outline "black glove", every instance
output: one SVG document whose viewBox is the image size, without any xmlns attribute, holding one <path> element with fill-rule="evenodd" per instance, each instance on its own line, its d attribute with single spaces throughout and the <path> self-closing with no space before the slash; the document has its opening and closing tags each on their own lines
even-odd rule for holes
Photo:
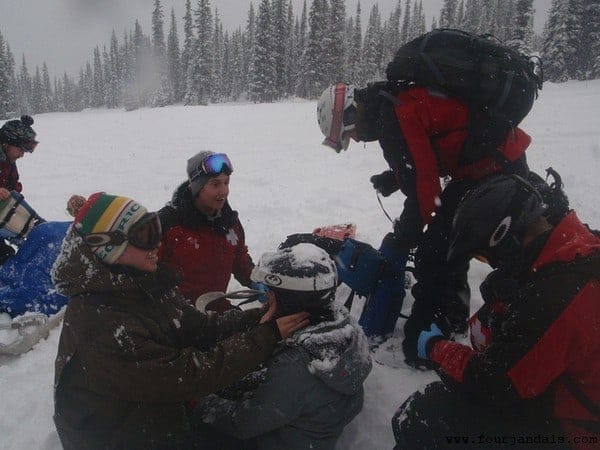
<svg viewBox="0 0 600 450">
<path fill-rule="evenodd" d="M 374 189 L 378 191 L 385 197 L 390 195 L 400 189 L 400 187 L 397 181 L 396 176 L 392 170 L 388 170 L 378 174 L 371 176 L 370 180 L 373 185 Z"/>
</svg>

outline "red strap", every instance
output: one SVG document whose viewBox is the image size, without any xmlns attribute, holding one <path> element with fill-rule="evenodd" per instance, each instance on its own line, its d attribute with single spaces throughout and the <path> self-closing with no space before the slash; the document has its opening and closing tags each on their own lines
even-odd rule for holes
<svg viewBox="0 0 600 450">
<path fill-rule="evenodd" d="M 332 122 L 329 135 L 326 140 L 329 144 L 333 144 L 334 148 L 339 149 L 341 133 L 343 122 L 343 113 L 347 87 L 345 83 L 337 83 L 334 87 L 334 104 Z"/>
</svg>

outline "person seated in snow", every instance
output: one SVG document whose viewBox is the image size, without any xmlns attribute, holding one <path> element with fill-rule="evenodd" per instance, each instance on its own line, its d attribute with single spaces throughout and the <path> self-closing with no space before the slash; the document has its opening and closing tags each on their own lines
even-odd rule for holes
<svg viewBox="0 0 600 450">
<path fill-rule="evenodd" d="M 468 193 L 458 206 L 450 238 L 448 259 L 472 257 L 488 262 L 494 269 L 480 287 L 485 304 L 471 320 L 471 346 L 449 340 L 435 324 L 420 332 L 415 350 L 421 358 L 431 361 L 437 368 L 444 382 L 437 382 L 414 394 L 400 407 L 392 422 L 398 450 L 449 448 L 447 436 L 464 436 L 469 442 L 460 447 L 491 448 L 485 444 L 496 443 L 498 448 L 531 448 L 531 438 L 543 447 L 588 449 L 598 448 L 600 424 L 600 308 L 600 233 L 591 231 L 572 211 L 556 225 L 551 225 L 544 216 L 547 207 L 538 191 L 526 181 L 515 176 L 497 176 Z M 493 438 L 505 437 L 504 446 Z"/>
<path fill-rule="evenodd" d="M 182 294 L 193 304 L 200 295 L 210 292 L 226 292 L 232 274 L 241 285 L 263 291 L 265 286 L 251 282 L 250 275 L 254 265 L 245 242 L 244 230 L 238 216 L 228 203 L 230 177 L 233 171 L 231 162 L 226 154 L 204 151 L 198 153 L 187 161 L 188 180 L 181 184 L 175 192 L 171 201 L 158 212 L 164 231 L 164 236 L 159 251 L 159 260 L 180 273 L 182 278 L 179 288 Z M 231 307 L 227 299 L 223 298 L 211 307 L 221 312 Z"/>
<path fill-rule="evenodd" d="M 272 301 L 267 308 L 207 315 L 193 308 L 175 288 L 176 274 L 167 267 L 158 265 L 157 249 L 162 234 L 159 217 L 131 199 L 100 192 L 92 195 L 79 210 L 63 242 L 60 254 L 53 267 L 52 276 L 58 293 L 69 297 L 55 364 L 54 419 L 60 440 L 65 449 L 144 448 L 205 448 L 195 435 L 185 407 L 189 399 L 202 397 L 225 387 L 254 369 L 269 357 L 277 343 L 308 323 L 308 312 L 273 318 L 277 307 Z"/>
<path fill-rule="evenodd" d="M 268 296 L 275 299 L 280 314 L 289 314 L 304 310 L 309 312 L 311 325 L 295 333 L 279 344 L 274 354 L 267 361 L 263 382 L 254 390 L 241 399 L 233 400 L 212 395 L 204 398 L 195 411 L 211 428 L 206 434 L 214 434 L 215 429 L 245 442 L 228 442 L 221 436 L 215 436 L 219 449 L 236 448 L 268 450 L 292 449 L 333 449 L 344 427 L 360 412 L 363 405 L 363 384 L 371 369 L 371 363 L 366 336 L 345 308 L 333 304 L 338 283 L 335 263 L 324 250 L 312 244 L 302 243 L 262 255 L 252 274 L 252 280 L 268 285 Z"/>
<path fill-rule="evenodd" d="M 11 191 L 15 191 L 19 193 L 22 191 L 22 185 L 19 180 L 19 174 L 17 168 L 16 161 L 27 153 L 32 153 L 36 147 L 38 143 L 35 132 L 31 126 L 34 122 L 33 118 L 27 115 L 23 115 L 20 119 L 11 120 L 6 122 L 0 129 L 0 199 L 5 201 L 9 199 L 11 195 Z M 0 239 L 0 264 L 4 263 L 5 260 L 15 254 L 15 249 L 3 239 Z"/>
</svg>

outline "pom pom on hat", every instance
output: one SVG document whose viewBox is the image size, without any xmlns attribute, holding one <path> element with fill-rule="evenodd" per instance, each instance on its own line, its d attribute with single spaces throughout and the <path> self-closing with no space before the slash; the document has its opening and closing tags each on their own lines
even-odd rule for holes
<svg viewBox="0 0 600 450">
<path fill-rule="evenodd" d="M 126 235 L 131 227 L 147 213 L 147 209 L 130 198 L 108 194 L 103 192 L 99 192 L 91 195 L 78 211 L 74 221 L 73 227 L 79 235 L 84 236 L 94 233 L 100 233 L 114 231 L 121 231 Z M 96 256 L 108 264 L 114 264 L 123 253 L 127 245 L 127 240 L 119 245 L 110 244 L 94 247 L 90 247 Z"/>
</svg>

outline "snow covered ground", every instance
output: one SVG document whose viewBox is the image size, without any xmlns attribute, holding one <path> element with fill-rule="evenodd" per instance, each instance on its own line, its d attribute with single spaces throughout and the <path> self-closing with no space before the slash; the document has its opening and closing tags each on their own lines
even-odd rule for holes
<svg viewBox="0 0 600 450">
<path fill-rule="evenodd" d="M 387 168 L 377 144 L 351 144 L 350 150 L 338 155 L 320 144 L 322 138 L 315 119 L 315 103 L 299 101 L 264 105 L 227 104 L 204 107 L 177 106 L 128 112 L 107 110 L 38 115 L 34 126 L 41 142 L 34 154 L 25 156 L 19 163 L 25 196 L 41 215 L 49 220 L 69 220 L 65 208 L 68 197 L 75 193 L 87 195 L 100 190 L 132 197 L 151 209 L 162 207 L 185 176 L 185 161 L 198 151 L 207 149 L 229 153 L 235 168 L 231 183 L 230 204 L 240 212 L 250 250 L 256 260 L 262 252 L 274 249 L 289 233 L 310 231 L 319 225 L 351 221 L 357 224 L 357 238 L 376 246 L 391 226 L 378 205 L 368 177 Z M 522 127 L 533 136 L 533 144 L 528 153 L 530 166 L 541 174 L 548 165 L 561 172 L 573 208 L 593 227 L 600 228 L 600 210 L 597 206 L 600 187 L 600 79 L 589 82 L 570 82 L 558 85 L 548 83 Z M 48 338 L 22 357 L 0 357 L 0 448 L 15 450 L 53 450 L 61 447 L 52 422 L 53 366 L 60 329 L 55 329 Z M 390 420 L 395 410 L 409 394 L 435 379 L 435 375 L 414 370 L 402 365 L 397 369 L 375 363 L 367 384 L 364 410 L 346 429 L 338 445 L 339 449 L 385 449 L 394 446 Z M 390 215 L 399 214 L 403 199 L 400 193 L 383 200 Z M 470 276 L 474 288 L 488 270 L 482 265 L 473 265 Z M 356 301 L 352 313 L 358 317 L 361 304 Z M 475 288 L 472 308 L 480 302 Z M 400 319 L 397 332 L 400 337 L 402 324 Z"/>
</svg>

